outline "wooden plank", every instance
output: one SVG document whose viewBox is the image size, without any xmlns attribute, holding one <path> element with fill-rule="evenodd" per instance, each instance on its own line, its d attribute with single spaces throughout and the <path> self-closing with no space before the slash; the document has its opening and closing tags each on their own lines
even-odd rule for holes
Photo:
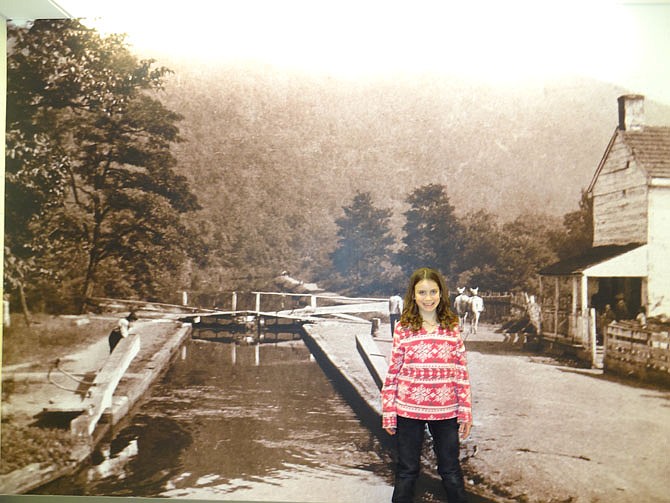
<svg viewBox="0 0 670 503">
<path fill-rule="evenodd" d="M 381 390 L 385 379 L 388 367 L 388 363 L 384 354 L 379 349 L 371 334 L 356 334 L 356 347 L 378 388 Z"/>
<path fill-rule="evenodd" d="M 315 316 L 315 315 L 343 313 L 348 314 L 352 314 L 368 312 L 388 312 L 388 302 L 384 301 L 385 302 L 369 302 L 356 304 L 328 306 L 312 308 L 305 308 L 301 310 L 295 310 L 277 313 L 277 314 L 292 313 L 294 316 L 298 313 Z"/>
<path fill-rule="evenodd" d="M 91 435 L 104 411 L 112 405 L 112 396 L 121 379 L 132 361 L 139 352 L 140 346 L 140 334 L 131 334 L 127 337 L 122 339 L 106 360 L 103 366 L 94 379 L 90 394 L 83 400 L 82 405 L 84 413 L 72 421 L 70 427 L 71 431 L 75 437 L 87 437 Z"/>
</svg>

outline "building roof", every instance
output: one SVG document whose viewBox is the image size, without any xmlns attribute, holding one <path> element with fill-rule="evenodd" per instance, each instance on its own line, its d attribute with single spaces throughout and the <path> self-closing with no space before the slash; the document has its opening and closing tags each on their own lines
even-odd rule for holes
<svg viewBox="0 0 670 503">
<path fill-rule="evenodd" d="M 631 243 L 624 245 L 609 245 L 594 247 L 579 255 L 562 260 L 546 267 L 540 270 L 540 275 L 549 276 L 565 276 L 579 274 L 596 265 L 603 263 L 637 248 L 644 245 L 638 243 Z"/>
<path fill-rule="evenodd" d="M 591 192 L 615 142 L 619 136 L 631 151 L 632 155 L 649 178 L 670 178 L 670 127 L 660 126 L 645 126 L 644 129 L 624 131 L 617 128 L 612 136 L 586 192 Z"/>
<path fill-rule="evenodd" d="M 642 168 L 646 170 L 649 176 L 653 178 L 670 178 L 670 127 L 646 126 L 640 130 L 620 131 L 623 141 L 631 150 L 633 156 Z"/>
</svg>

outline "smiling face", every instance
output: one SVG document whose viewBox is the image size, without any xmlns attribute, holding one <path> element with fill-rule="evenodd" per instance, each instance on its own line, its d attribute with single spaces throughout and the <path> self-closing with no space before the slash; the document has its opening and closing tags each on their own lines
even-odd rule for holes
<svg viewBox="0 0 670 503">
<path fill-rule="evenodd" d="M 416 303 L 422 318 L 425 320 L 429 320 L 434 319 L 435 315 L 434 314 L 440 301 L 440 290 L 439 286 L 435 281 L 428 279 L 424 279 L 416 283 L 414 290 L 414 295 Z"/>
</svg>

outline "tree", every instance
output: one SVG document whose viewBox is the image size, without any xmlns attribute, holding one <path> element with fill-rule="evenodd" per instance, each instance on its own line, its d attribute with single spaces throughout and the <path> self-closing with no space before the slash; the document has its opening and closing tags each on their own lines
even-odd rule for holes
<svg viewBox="0 0 670 503">
<path fill-rule="evenodd" d="M 337 247 L 331 256 L 334 267 L 358 293 L 370 293 L 375 290 L 383 287 L 390 267 L 391 246 L 394 242 L 390 226 L 391 210 L 376 208 L 373 204 L 371 194 L 357 192 L 353 198 L 351 204 L 343 207 L 344 215 L 336 220 L 338 241 Z"/>
<path fill-rule="evenodd" d="M 501 232 L 496 216 L 485 210 L 481 210 L 474 212 L 469 212 L 460 219 L 463 230 L 463 247 L 457 264 L 458 278 L 458 285 L 463 286 L 478 287 L 484 290 L 499 290 L 501 279 L 499 274 L 500 266 L 500 249 L 502 237 Z"/>
<path fill-rule="evenodd" d="M 565 214 L 563 218 L 563 230 L 555 233 L 552 240 L 559 258 L 563 259 L 574 256 L 579 255 L 592 247 L 594 230 L 593 227 L 593 201 L 586 190 L 582 190 L 578 210 Z"/>
<path fill-rule="evenodd" d="M 462 247 L 463 229 L 454 212 L 454 208 L 450 203 L 445 186 L 437 184 L 428 184 L 414 190 L 406 199 L 411 208 L 404 213 L 406 220 L 403 229 L 405 234 L 402 240 L 404 245 L 397 259 L 399 264 L 407 274 L 416 269 L 424 266 L 436 268 L 448 277 L 452 277 L 457 268 L 457 263 Z"/>
<path fill-rule="evenodd" d="M 523 214 L 511 222 L 505 223 L 502 227 L 502 237 L 500 245 L 500 263 L 498 268 L 499 280 L 500 290 L 538 292 L 538 271 L 543 267 L 555 261 L 557 257 L 551 244 L 552 231 L 558 224 L 555 218 L 540 214 Z"/>
<path fill-rule="evenodd" d="M 153 60 L 139 60 L 128 51 L 122 35 L 103 36 L 74 20 L 38 20 L 28 29 L 13 27 L 9 29 L 7 132 L 6 241 L 11 254 L 19 261 L 33 260 L 32 277 L 47 277 L 81 301 L 95 294 L 132 294 L 146 297 L 159 294 L 162 286 L 156 282 L 162 268 L 178 269 L 188 256 L 189 239 L 179 216 L 199 208 L 196 198 L 190 191 L 186 179 L 175 172 L 176 162 L 169 147 L 180 140 L 177 123 L 182 117 L 163 106 L 157 97 L 169 69 L 162 67 L 156 68 Z"/>
</svg>

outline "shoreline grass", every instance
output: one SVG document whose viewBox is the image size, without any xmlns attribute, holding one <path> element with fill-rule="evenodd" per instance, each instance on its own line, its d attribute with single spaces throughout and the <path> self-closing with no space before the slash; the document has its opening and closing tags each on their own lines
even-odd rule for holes
<svg viewBox="0 0 670 503">
<path fill-rule="evenodd" d="M 116 325 L 116 321 L 109 319 L 90 318 L 86 316 L 76 317 L 70 317 L 42 314 L 36 314 L 31 317 L 31 326 L 27 325 L 25 319 L 19 316 L 12 316 L 12 326 L 3 328 L 2 335 L 2 366 L 14 365 L 24 363 L 45 363 L 50 362 L 66 354 L 82 349 L 102 335 L 107 333 Z"/>
</svg>

